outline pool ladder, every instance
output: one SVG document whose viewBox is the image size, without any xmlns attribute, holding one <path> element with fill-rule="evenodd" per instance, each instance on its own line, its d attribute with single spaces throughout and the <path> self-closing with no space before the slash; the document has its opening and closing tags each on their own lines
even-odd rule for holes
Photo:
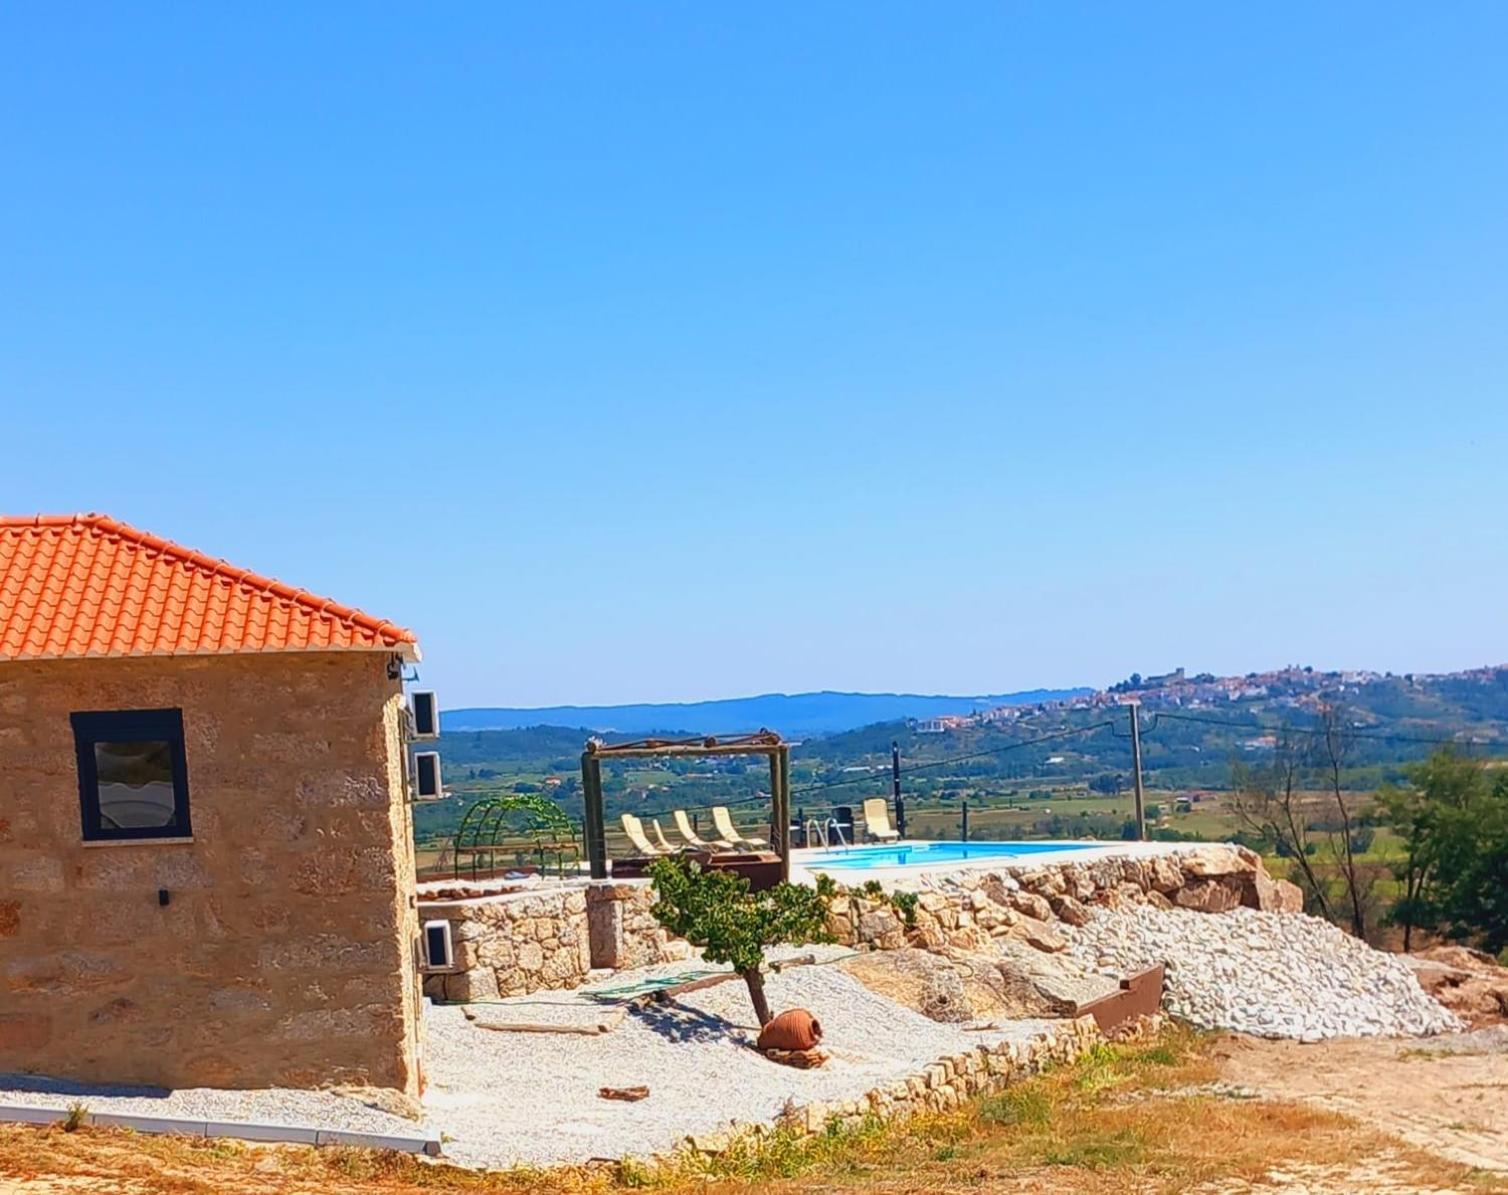
<svg viewBox="0 0 1508 1195">
<path fill-rule="evenodd" d="M 809 819 L 805 825 L 804 830 L 809 846 L 814 839 L 820 840 L 824 849 L 830 849 L 832 844 L 829 838 L 829 829 L 835 835 L 838 845 L 846 849 L 853 844 L 845 840 L 843 830 L 843 824 L 834 817 L 830 817 L 825 824 L 815 818 Z M 815 827 L 816 834 L 812 834 Z"/>
</svg>

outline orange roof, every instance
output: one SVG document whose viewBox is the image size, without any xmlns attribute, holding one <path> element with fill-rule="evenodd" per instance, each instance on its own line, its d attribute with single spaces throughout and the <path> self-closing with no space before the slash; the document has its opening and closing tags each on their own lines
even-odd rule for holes
<svg viewBox="0 0 1508 1195">
<path fill-rule="evenodd" d="M 0 517 L 0 661 L 11 660 L 255 652 L 363 650 L 394 651 L 412 660 L 418 657 L 416 637 L 411 631 L 153 536 L 99 514 L 68 516 Z"/>
</svg>

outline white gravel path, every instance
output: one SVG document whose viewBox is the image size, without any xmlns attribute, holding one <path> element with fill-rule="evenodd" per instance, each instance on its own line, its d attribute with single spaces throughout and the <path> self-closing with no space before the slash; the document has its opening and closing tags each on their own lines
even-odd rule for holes
<svg viewBox="0 0 1508 1195">
<path fill-rule="evenodd" d="M 1161 962 L 1167 964 L 1164 1008 L 1197 1026 L 1310 1041 L 1343 1036 L 1423 1036 L 1459 1030 L 1461 1022 L 1421 989 L 1411 969 L 1395 956 L 1375 950 L 1323 920 L 1300 914 L 1281 914 L 1240 908 L 1220 914 L 1130 906 L 1117 909 L 1097 909 L 1085 926 L 1068 931 L 1071 954 L 1105 974 L 1120 975 Z"/>
<path fill-rule="evenodd" d="M 1028 1038 L 1045 1030 L 1051 1022 L 1023 1021 L 982 1032 L 936 1023 L 871 991 L 834 966 L 805 966 L 768 977 L 766 986 L 772 1009 L 809 1008 L 824 1025 L 828 1065 L 806 1072 L 771 1063 L 747 1047 L 757 1032 L 745 985 L 735 980 L 680 997 L 674 1005 L 635 1009 L 613 1033 L 597 1036 L 494 1032 L 469 1024 L 458 1007 L 431 1007 L 427 1023 L 427 1103 L 432 1125 L 446 1136 L 445 1156 L 473 1166 L 545 1165 L 666 1151 L 688 1136 L 713 1132 L 736 1123 L 772 1122 L 788 1102 L 852 1100 L 880 1084 L 917 1072 L 938 1059 L 987 1042 Z M 651 1096 L 635 1104 L 604 1100 L 596 1094 L 601 1086 L 625 1087 L 648 1084 Z"/>
<path fill-rule="evenodd" d="M 195 1121 L 214 1121 L 302 1127 L 388 1135 L 423 1136 L 424 1128 L 413 1120 L 383 1112 L 356 1099 L 331 1092 L 273 1088 L 241 1090 L 197 1088 L 169 1089 L 138 1085 L 91 1084 L 16 1074 L 0 1074 L 0 1104 L 67 1112 L 74 1103 L 82 1103 L 89 1112 L 138 1115 Z"/>
</svg>

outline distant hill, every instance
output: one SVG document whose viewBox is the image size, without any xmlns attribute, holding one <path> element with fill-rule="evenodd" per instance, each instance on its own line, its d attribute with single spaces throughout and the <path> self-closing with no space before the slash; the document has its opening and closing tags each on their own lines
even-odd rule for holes
<svg viewBox="0 0 1508 1195">
<path fill-rule="evenodd" d="M 672 725 L 703 734 L 726 734 L 768 727 L 788 737 L 836 733 L 879 722 L 966 714 L 1003 705 L 1024 705 L 1088 695 L 1092 689 L 1042 689 L 995 695 L 958 696 L 885 693 L 873 694 L 829 691 L 795 694 L 769 694 L 751 697 L 697 702 L 599 706 L 567 706 L 532 708 L 467 708 L 442 711 L 442 728 L 448 732 L 471 730 L 505 730 L 539 726 L 567 726 L 640 735 Z"/>
</svg>

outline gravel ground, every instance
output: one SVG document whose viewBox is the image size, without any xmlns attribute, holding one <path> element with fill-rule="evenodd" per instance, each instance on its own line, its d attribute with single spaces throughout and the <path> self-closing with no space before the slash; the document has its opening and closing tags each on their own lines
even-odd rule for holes
<svg viewBox="0 0 1508 1195">
<path fill-rule="evenodd" d="M 1410 968 L 1397 957 L 1375 950 L 1324 921 L 1301 914 L 1266 913 L 1242 908 L 1219 914 L 1134 906 L 1096 911 L 1086 926 L 1069 931 L 1071 953 L 1106 974 L 1121 974 L 1161 962 L 1167 964 L 1166 1010 L 1199 1026 L 1231 1030 L 1263 1037 L 1316 1041 L 1332 1037 L 1421 1036 L 1457 1031 L 1462 1024 L 1421 989 Z"/>
<path fill-rule="evenodd" d="M 883 1083 L 916 1072 L 937 1059 L 985 1042 L 1030 1038 L 1050 1023 L 1020 1020 L 1000 1029 L 979 1032 L 937 1023 L 874 993 L 834 966 L 804 966 L 768 977 L 766 986 L 772 1009 L 807 1008 L 823 1023 L 830 1060 L 825 1067 L 804 1072 L 772 1063 L 747 1048 L 757 1031 L 745 986 L 736 980 L 682 996 L 672 1005 L 635 1008 L 614 1032 L 598 1036 L 495 1032 L 468 1023 L 459 1007 L 430 1007 L 427 1024 L 427 1105 L 433 1126 L 446 1136 L 446 1156 L 471 1166 L 542 1165 L 661 1152 L 687 1137 L 742 1123 L 774 1120 L 787 1102 L 850 1100 Z M 599 1086 L 627 1087 L 648 1084 L 651 1096 L 633 1104 L 599 1098 Z"/>
<path fill-rule="evenodd" d="M 143 1115 L 189 1120 L 288 1125 L 321 1129 L 410 1136 L 423 1135 L 423 1127 L 414 1121 L 378 1110 L 352 1098 L 329 1092 L 273 1088 L 249 1090 L 209 1089 L 167 1089 L 136 1085 L 88 1084 L 16 1074 L 0 1074 L 0 1104 L 67 1111 L 73 1103 L 83 1103 L 89 1112 Z"/>
<path fill-rule="evenodd" d="M 164 1089 L 140 1086 L 86 1084 L 18 1075 L 0 1075 L 0 1103 L 62 1110 L 79 1101 L 92 1111 L 412 1135 L 427 1132 L 444 1134 L 446 1158 L 469 1166 L 547 1165 L 661 1152 L 690 1136 L 777 1118 L 787 1103 L 847 1100 L 978 1044 L 1027 1039 L 1046 1030 L 1052 1022 L 1023 1019 L 983 1031 L 937 1023 L 872 991 L 834 965 L 805 965 L 767 976 L 766 990 L 773 1009 L 808 1008 L 823 1022 L 828 1064 L 807 1072 L 771 1063 L 748 1047 L 758 1033 L 746 988 L 736 980 L 684 995 L 667 1005 L 632 1006 L 613 1031 L 595 1036 L 487 1030 L 467 1020 L 461 1006 L 426 1005 L 426 1119 L 421 1125 L 332 1092 L 292 1090 Z M 583 991 L 551 992 L 469 1007 L 482 1020 L 575 1024 L 613 1018 L 613 1009 Z M 694 961 L 620 973 L 594 987 L 616 988 L 648 976 L 725 969 Z M 649 1085 L 651 1096 L 636 1103 L 603 1100 L 598 1088 Z M 835 960 L 853 953 L 841 948 L 806 947 L 777 954 Z"/>
</svg>

